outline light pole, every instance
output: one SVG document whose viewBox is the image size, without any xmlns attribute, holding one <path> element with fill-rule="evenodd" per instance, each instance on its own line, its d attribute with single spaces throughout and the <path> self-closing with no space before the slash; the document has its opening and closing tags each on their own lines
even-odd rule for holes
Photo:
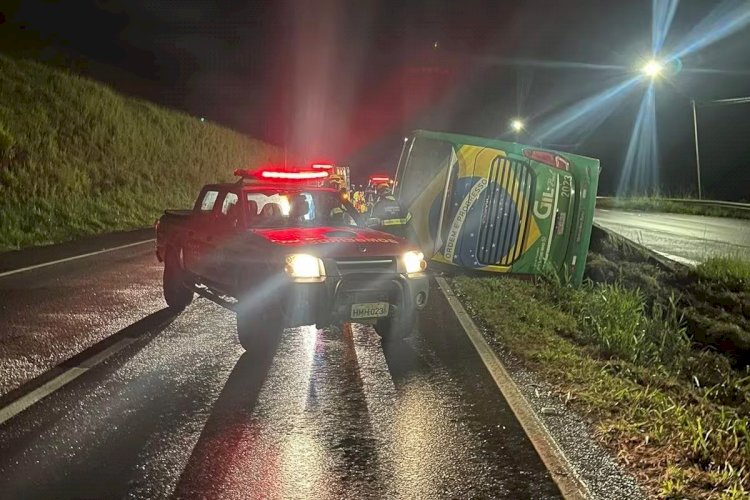
<svg viewBox="0 0 750 500">
<path fill-rule="evenodd" d="M 700 168 L 700 161 L 698 135 L 697 106 L 695 99 L 691 99 L 691 103 L 693 118 L 696 165 L 697 176 L 698 200 L 702 199 L 701 173 Z M 703 102 L 702 104 L 717 105 L 727 105 L 746 104 L 750 103 L 750 96 L 744 97 L 721 99 Z"/>
<path fill-rule="evenodd" d="M 701 175 L 700 170 L 700 157 L 699 153 L 698 130 L 696 104 L 695 99 L 692 99 L 691 102 L 693 118 L 694 130 L 695 153 L 696 161 L 697 179 L 698 195 L 698 199 L 701 200 L 702 198 Z"/>
<path fill-rule="evenodd" d="M 698 132 L 697 107 L 697 101 L 676 89 L 677 93 L 690 100 L 693 118 L 693 125 L 697 181 L 698 199 L 702 199 L 702 190 L 700 160 Z M 669 61 L 663 63 L 656 59 L 651 59 L 640 65 L 640 71 L 646 78 L 650 79 L 652 85 L 664 72 L 665 68 L 669 68 Z M 701 101 L 700 105 L 727 105 L 746 104 L 750 103 L 750 96 L 742 97 L 722 99 L 707 101 Z"/>
</svg>

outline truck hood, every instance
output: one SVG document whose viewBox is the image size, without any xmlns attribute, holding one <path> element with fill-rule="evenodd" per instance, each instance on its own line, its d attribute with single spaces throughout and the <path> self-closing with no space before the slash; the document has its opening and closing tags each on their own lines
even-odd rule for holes
<svg viewBox="0 0 750 500">
<path fill-rule="evenodd" d="M 379 257 L 396 256 L 408 250 L 417 249 L 406 240 L 377 230 L 359 228 L 324 227 L 312 228 L 254 229 L 253 233 L 264 238 L 274 244 L 287 247 L 292 251 L 307 249 L 320 257 Z"/>
</svg>

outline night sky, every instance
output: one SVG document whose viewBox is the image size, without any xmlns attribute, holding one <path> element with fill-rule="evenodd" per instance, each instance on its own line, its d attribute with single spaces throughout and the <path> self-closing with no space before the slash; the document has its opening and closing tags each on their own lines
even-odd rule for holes
<svg viewBox="0 0 750 500">
<path fill-rule="evenodd" d="M 638 62 L 651 54 L 652 1 L 369 1 L 77 0 L 73 1 L 1 0 L 0 13 L 0 51 L 65 66 L 107 83 L 119 91 L 170 106 L 289 148 L 301 161 L 326 159 L 350 164 L 356 176 L 395 168 L 402 136 L 414 127 L 512 139 L 507 122 L 516 115 L 525 118 L 528 130 L 521 140 L 602 159 L 601 195 L 616 192 L 636 115 L 649 82 L 640 82 L 626 95 L 608 99 L 569 126 L 539 139 L 582 102 L 635 75 Z M 674 193 L 689 193 L 695 190 L 695 166 L 690 98 L 700 101 L 750 95 L 750 28 L 741 24 L 734 32 L 681 58 L 680 70 L 655 83 L 660 189 Z M 750 105 L 699 107 L 700 144 L 705 197 L 750 201 Z M 746 1 L 683 0 L 678 7 L 662 53 L 713 32 L 709 29 L 690 30 L 719 14 L 721 27 L 750 6 Z"/>
</svg>

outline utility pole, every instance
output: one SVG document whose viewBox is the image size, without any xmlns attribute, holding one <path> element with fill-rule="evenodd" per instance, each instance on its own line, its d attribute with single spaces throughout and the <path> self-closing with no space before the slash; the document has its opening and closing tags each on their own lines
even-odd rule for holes
<svg viewBox="0 0 750 500">
<path fill-rule="evenodd" d="M 698 139 L 698 126 L 697 121 L 696 100 L 691 100 L 694 126 L 695 155 L 696 161 L 697 179 L 698 195 L 698 199 L 701 201 L 702 197 L 701 178 L 700 165 L 699 144 Z"/>
<path fill-rule="evenodd" d="M 696 105 L 696 100 L 692 98 L 691 102 L 693 117 L 696 164 L 697 176 L 698 198 L 702 199 L 701 177 L 700 166 L 699 146 L 698 139 L 698 129 Z M 707 105 L 725 105 L 750 104 L 750 96 L 745 96 L 743 97 L 731 98 L 708 101 L 703 101 L 702 104 Z"/>
</svg>

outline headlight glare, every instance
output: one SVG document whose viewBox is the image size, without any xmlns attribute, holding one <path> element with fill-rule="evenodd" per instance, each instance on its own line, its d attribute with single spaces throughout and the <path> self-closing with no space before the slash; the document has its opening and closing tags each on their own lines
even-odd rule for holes
<svg viewBox="0 0 750 500">
<path fill-rule="evenodd" d="M 307 254 L 293 254 L 286 257 L 286 261 L 285 270 L 288 275 L 294 278 L 320 278 L 324 273 L 324 267 L 322 261 L 317 257 Z"/>
<path fill-rule="evenodd" d="M 424 256 L 422 252 L 414 251 L 409 251 L 403 255 L 402 259 L 406 273 L 416 273 L 424 271 L 426 268 L 426 261 L 424 260 Z"/>
</svg>

